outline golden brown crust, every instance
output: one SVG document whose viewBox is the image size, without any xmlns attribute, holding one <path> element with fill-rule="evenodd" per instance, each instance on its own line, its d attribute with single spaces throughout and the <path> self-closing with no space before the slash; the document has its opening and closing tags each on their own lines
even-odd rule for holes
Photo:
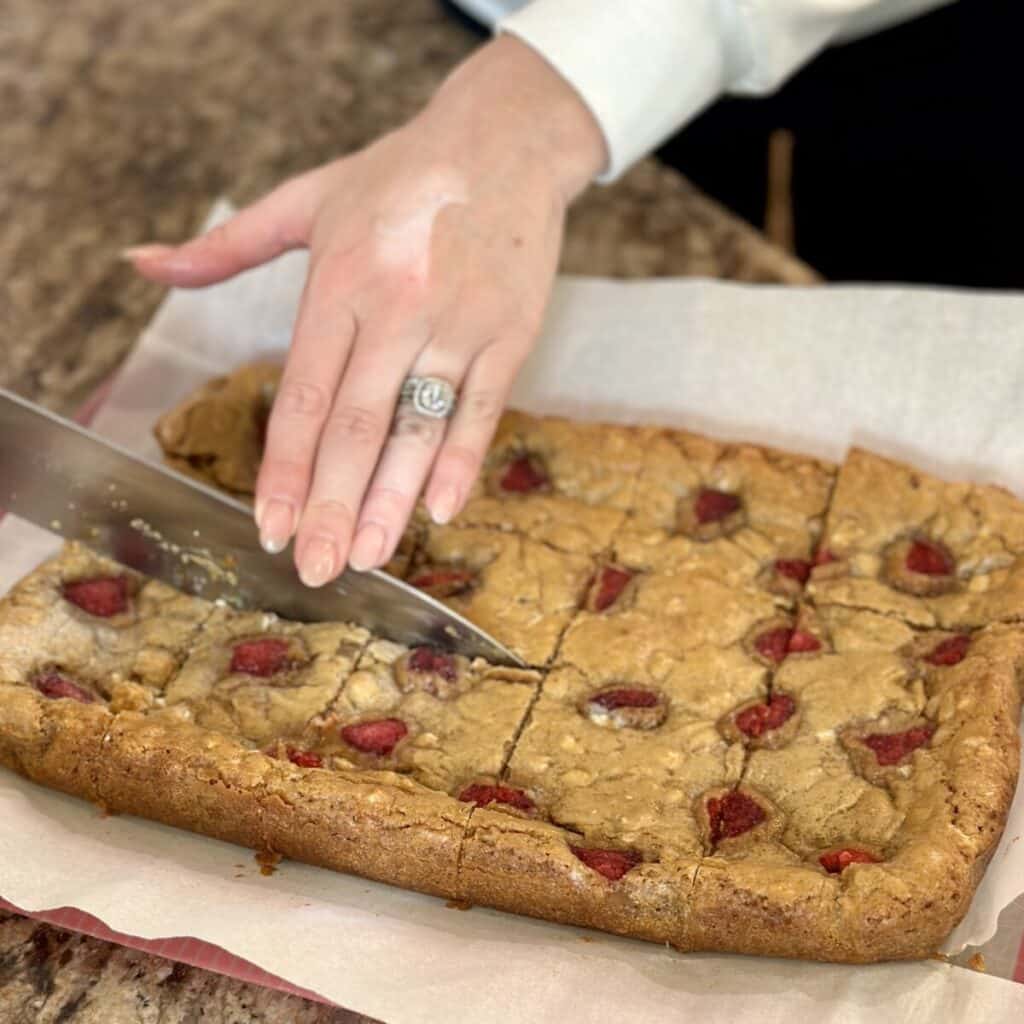
<svg viewBox="0 0 1024 1024">
<path fill-rule="evenodd" d="M 1017 780 L 1024 628 L 1017 626 L 1024 572 L 1024 515 L 1018 502 L 996 489 L 947 484 L 859 451 L 839 468 L 746 445 L 726 445 L 681 432 L 579 424 L 512 414 L 504 418 L 484 476 L 462 516 L 443 529 L 419 520 L 402 553 L 402 574 L 460 568 L 474 579 L 441 595 L 548 670 L 520 673 L 460 661 L 409 671 L 410 652 L 344 625 L 300 626 L 219 610 L 132 576 L 130 609 L 101 621 L 66 605 L 59 589 L 68 579 L 119 571 L 72 546 L 0 601 L 0 762 L 46 785 L 128 812 L 308 862 L 452 898 L 697 949 L 859 962 L 930 955 L 964 914 L 1004 825 Z M 265 676 L 234 664 L 234 644 L 280 640 L 283 667 Z M 736 714 L 784 698 L 795 707 L 779 727 L 754 736 L 736 727 Z M 595 578 L 608 563 L 631 575 L 616 599 L 598 608 Z M 821 646 L 763 647 L 756 637 L 768 628 L 813 635 Z M 55 666 L 82 686 L 82 704 L 38 677 Z M 235 383 L 200 397 L 218 416 Z M 810 571 L 819 544 L 839 557 Z M 698 509 L 702 489 L 717 492 Z"/>
<path fill-rule="evenodd" d="M 0 683 L 0 763 L 40 784 L 95 802 L 100 800 L 96 779 L 96 767 L 103 738 L 112 720 L 108 711 L 100 705 L 79 705 L 67 700 L 49 701 L 31 689 Z"/>
<path fill-rule="evenodd" d="M 117 718 L 106 740 L 98 770 L 100 800 L 109 809 L 139 815 L 260 850 L 273 851 L 294 859 L 439 895 L 454 898 L 458 849 L 470 808 L 393 773 L 328 771 L 295 767 L 191 724 L 126 714 Z"/>
<path fill-rule="evenodd" d="M 527 820 L 497 811 L 480 808 L 473 811 L 461 853 L 458 877 L 459 899 L 513 912 L 675 945 L 682 944 L 687 895 L 697 868 L 698 858 L 638 864 L 617 880 L 609 879 L 585 864 L 571 849 L 590 849 L 594 847 L 585 837 L 546 823 Z"/>
</svg>

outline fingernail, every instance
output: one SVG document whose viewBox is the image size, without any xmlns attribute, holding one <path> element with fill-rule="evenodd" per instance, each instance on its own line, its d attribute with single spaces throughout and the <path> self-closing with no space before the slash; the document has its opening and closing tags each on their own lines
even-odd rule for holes
<svg viewBox="0 0 1024 1024">
<path fill-rule="evenodd" d="M 174 247 L 161 244 L 148 244 L 144 245 L 128 247 L 122 250 L 120 254 L 121 259 L 132 262 L 138 259 L 156 258 L 164 256 L 172 252 Z"/>
<path fill-rule="evenodd" d="M 349 557 L 349 564 L 354 570 L 362 572 L 375 567 L 383 561 L 384 557 L 387 538 L 384 529 L 378 524 L 371 523 L 362 527 L 356 535 Z"/>
<path fill-rule="evenodd" d="M 459 493 L 453 485 L 443 486 L 430 505 L 430 513 L 434 523 L 440 525 L 448 523 L 454 515 L 459 502 Z"/>
<path fill-rule="evenodd" d="M 256 517 L 260 532 L 260 543 L 266 552 L 276 554 L 284 550 L 295 529 L 295 510 L 293 504 L 277 499 L 272 499 L 257 508 Z"/>
<path fill-rule="evenodd" d="M 319 587 L 324 585 L 336 575 L 336 563 L 337 559 L 335 543 L 324 537 L 315 537 L 306 544 L 299 567 L 300 578 L 307 587 Z"/>
</svg>

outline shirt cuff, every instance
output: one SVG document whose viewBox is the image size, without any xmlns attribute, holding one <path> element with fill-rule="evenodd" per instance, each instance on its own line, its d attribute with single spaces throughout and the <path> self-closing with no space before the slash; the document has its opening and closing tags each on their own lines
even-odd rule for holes
<svg viewBox="0 0 1024 1024">
<path fill-rule="evenodd" d="M 728 53 L 725 40 L 733 36 L 720 21 L 730 6 L 709 0 L 630 0 L 626 3 L 603 0 L 536 0 L 499 21 L 496 30 L 516 36 L 540 54 L 574 86 L 603 131 L 610 159 L 597 181 L 612 182 L 723 93 L 727 81 L 734 78 L 741 55 Z"/>
</svg>

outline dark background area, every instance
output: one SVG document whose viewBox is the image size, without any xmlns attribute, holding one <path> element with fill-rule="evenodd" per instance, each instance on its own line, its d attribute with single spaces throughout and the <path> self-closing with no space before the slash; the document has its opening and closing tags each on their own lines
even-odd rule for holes
<svg viewBox="0 0 1024 1024">
<path fill-rule="evenodd" d="M 1024 228 L 1024 148 L 1021 141 L 1021 44 L 1024 37 L 1024 6 L 1015 0 L 963 0 L 875 35 L 826 50 L 770 98 L 722 100 L 662 148 L 658 156 L 752 223 L 763 226 L 768 205 L 769 138 L 780 129 L 792 135 L 791 205 L 796 253 L 829 279 L 920 282 L 1002 288 L 1024 287 L 1020 241 Z"/>
</svg>

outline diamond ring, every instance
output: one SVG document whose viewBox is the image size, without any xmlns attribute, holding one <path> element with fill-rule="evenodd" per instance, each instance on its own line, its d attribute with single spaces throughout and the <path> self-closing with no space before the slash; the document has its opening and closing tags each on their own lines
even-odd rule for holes
<svg viewBox="0 0 1024 1024">
<path fill-rule="evenodd" d="M 409 376 L 402 386 L 399 403 L 411 407 L 414 412 L 430 418 L 442 419 L 449 418 L 454 412 L 456 405 L 456 393 L 451 384 L 442 378 Z"/>
</svg>

